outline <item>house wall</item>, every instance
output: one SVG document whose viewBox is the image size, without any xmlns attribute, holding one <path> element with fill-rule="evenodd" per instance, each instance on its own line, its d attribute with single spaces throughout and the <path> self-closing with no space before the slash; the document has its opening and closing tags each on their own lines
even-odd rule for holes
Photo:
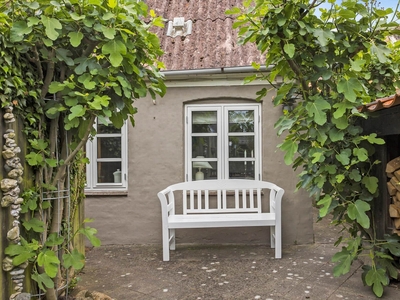
<svg viewBox="0 0 400 300">
<path fill-rule="evenodd" d="M 135 102 L 139 112 L 135 115 L 136 127 L 129 127 L 129 187 L 128 196 L 91 196 L 86 199 L 86 216 L 95 220 L 90 226 L 95 227 L 103 244 L 157 244 L 161 244 L 161 210 L 157 192 L 174 183 L 184 181 L 185 170 L 184 161 L 184 103 L 201 99 L 217 99 L 224 102 L 228 99 L 253 99 L 260 86 L 241 86 L 199 87 L 169 87 L 167 94 L 164 98 L 157 99 L 155 103 L 150 99 L 140 99 Z M 274 108 L 270 96 L 262 103 L 262 149 L 263 153 L 262 170 L 262 179 L 273 182 L 285 189 L 283 204 L 283 244 L 303 244 L 313 242 L 312 202 L 304 191 L 295 192 L 296 175 L 290 167 L 285 165 L 282 152 L 275 146 L 281 142 L 273 126 L 282 113 L 280 108 Z M 223 229 L 201 229 L 181 230 L 177 232 L 177 243 L 250 243 L 269 244 L 267 228 L 225 228 Z M 201 100 L 205 103 L 215 103 L 210 100 Z"/>
</svg>

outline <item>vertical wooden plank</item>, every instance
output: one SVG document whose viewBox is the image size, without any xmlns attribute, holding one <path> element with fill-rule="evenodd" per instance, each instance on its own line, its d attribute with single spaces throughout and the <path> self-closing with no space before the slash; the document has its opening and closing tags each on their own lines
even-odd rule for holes
<svg viewBox="0 0 400 300">
<path fill-rule="evenodd" d="M 186 215 L 187 213 L 187 190 L 183 190 L 183 198 L 182 196 L 183 202 L 183 214 Z"/>
<path fill-rule="evenodd" d="M 204 199 L 205 203 L 205 209 L 208 210 L 209 208 L 209 191 L 207 190 L 205 190 L 205 199 L 204 197 L 205 201 Z"/>
<path fill-rule="evenodd" d="M 190 210 L 194 209 L 194 190 L 190 190 L 190 197 L 189 210 Z"/>
<path fill-rule="evenodd" d="M 237 189 L 235 189 L 235 209 L 239 209 L 240 208 L 239 197 L 239 190 Z"/>
<path fill-rule="evenodd" d="M 197 192 L 197 209 L 200 210 L 202 209 L 202 192 L 203 191 L 199 190 Z"/>
<path fill-rule="evenodd" d="M 226 190 L 223 190 L 222 199 L 222 203 L 223 201 L 222 205 L 223 209 L 226 209 L 227 207 Z"/>
<path fill-rule="evenodd" d="M 220 209 L 221 209 L 221 190 L 218 190 L 217 193 L 217 208 Z"/>
<path fill-rule="evenodd" d="M 249 194 L 250 208 L 254 208 L 254 191 L 253 189 L 249 189 Z"/>
<path fill-rule="evenodd" d="M 257 188 L 257 204 L 258 212 L 261 213 L 262 211 L 262 204 L 261 189 L 259 188 Z"/>
<path fill-rule="evenodd" d="M 244 188 L 242 191 L 242 198 L 243 208 L 247 208 L 247 202 L 246 195 L 246 191 Z"/>
</svg>

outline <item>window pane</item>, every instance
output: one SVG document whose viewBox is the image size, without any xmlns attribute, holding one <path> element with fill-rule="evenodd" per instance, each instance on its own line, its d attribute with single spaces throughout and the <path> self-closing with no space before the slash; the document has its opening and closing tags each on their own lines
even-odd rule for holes
<svg viewBox="0 0 400 300">
<path fill-rule="evenodd" d="M 97 171 L 98 176 L 97 181 L 99 183 L 121 183 L 121 162 L 98 162 L 97 165 Z"/>
<path fill-rule="evenodd" d="M 229 162 L 229 178 L 232 179 L 253 179 L 255 178 L 254 167 L 254 162 L 244 161 L 239 162 L 235 161 L 236 162 Z"/>
<path fill-rule="evenodd" d="M 229 132 L 254 132 L 254 110 L 232 110 L 228 112 L 229 116 Z"/>
<path fill-rule="evenodd" d="M 100 158 L 121 158 L 121 137 L 98 137 L 97 140 L 97 157 Z"/>
<path fill-rule="evenodd" d="M 235 157 L 254 157 L 254 136 L 230 136 L 229 139 L 229 156 L 230 158 Z"/>
<path fill-rule="evenodd" d="M 211 137 L 192 137 L 192 158 L 194 158 L 198 156 L 202 156 L 210 158 L 216 158 L 217 156 L 217 139 L 216 135 Z"/>
<path fill-rule="evenodd" d="M 192 114 L 192 132 L 195 133 L 216 133 L 217 131 L 217 112 L 215 111 L 193 111 Z"/>
<path fill-rule="evenodd" d="M 118 129 L 111 124 L 107 125 L 109 126 L 99 123 L 97 125 L 97 132 L 98 134 L 102 134 L 121 133 L 121 129 Z"/>
<path fill-rule="evenodd" d="M 202 180 L 213 179 L 217 179 L 218 170 L 217 169 L 217 162 L 201 161 L 196 161 L 192 162 L 192 180 Z"/>
</svg>

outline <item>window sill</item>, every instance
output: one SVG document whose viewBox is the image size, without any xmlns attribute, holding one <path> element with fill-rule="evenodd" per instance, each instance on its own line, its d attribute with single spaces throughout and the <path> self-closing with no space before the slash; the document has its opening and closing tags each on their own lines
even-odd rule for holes
<svg viewBox="0 0 400 300">
<path fill-rule="evenodd" d="M 109 191 L 103 190 L 85 190 L 85 196 L 89 197 L 96 196 L 126 196 L 128 195 L 128 191 L 126 190 L 107 190 Z"/>
</svg>

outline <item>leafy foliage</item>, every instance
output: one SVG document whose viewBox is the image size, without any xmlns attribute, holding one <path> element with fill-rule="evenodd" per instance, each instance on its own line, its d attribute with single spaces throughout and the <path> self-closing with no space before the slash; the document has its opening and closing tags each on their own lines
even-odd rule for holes
<svg viewBox="0 0 400 300">
<path fill-rule="evenodd" d="M 284 162 L 302 170 L 296 187 L 307 189 L 320 208 L 320 217 L 332 214 L 336 225 L 343 227 L 347 235 L 340 237 L 339 241 L 347 241 L 347 245 L 332 258 L 337 264 L 333 273 L 338 276 L 349 272 L 352 262 L 367 250 L 372 267 L 364 272 L 363 280 L 379 298 L 383 293 L 383 286 L 387 285 L 390 277 L 396 277 L 392 269 L 397 267 L 390 255 L 397 255 L 398 241 L 392 238 L 380 239 L 375 234 L 371 211 L 373 200 L 378 194 L 378 181 L 373 172 L 375 166 L 381 162 L 373 160 L 375 146 L 385 142 L 375 134 L 364 134 L 359 121 L 369 117 L 357 108 L 378 98 L 393 94 L 399 86 L 399 42 L 392 44 L 387 41 L 390 34 L 399 34 L 398 12 L 388 8 L 381 8 L 375 0 L 345 0 L 338 4 L 334 1 L 281 0 L 253 1 L 248 0 L 243 2 L 243 8 L 233 8 L 226 13 L 237 15 L 233 28 L 239 28 L 240 43 L 254 43 L 261 52 L 265 53 L 265 64 L 272 67 L 268 74 L 247 79 L 249 82 L 256 79 L 266 80 L 277 92 L 274 101 L 275 105 L 291 104 L 297 100 L 293 111 L 284 110 L 284 114 L 275 125 L 279 134 L 286 133 L 284 140 L 279 146 L 285 153 Z M 269 92 L 265 87 L 257 93 L 259 101 Z M 318 8 L 324 2 L 329 4 L 330 8 Z M 279 75 L 282 83 L 276 84 Z"/>
<path fill-rule="evenodd" d="M 0 7 L 0 98 L 2 107 L 12 105 L 24 123 L 24 130 L 29 146 L 25 159 L 34 172 L 34 188 L 25 190 L 22 212 L 30 216 L 23 221 L 26 238 L 21 245 L 9 245 L 6 253 L 14 258 L 14 264 L 20 264 L 27 260 L 33 264 L 31 278 L 37 282 L 40 288 L 47 291 L 46 298 L 50 300 L 57 298 L 54 282 L 62 283 L 60 271 L 67 272 L 69 268 L 79 269 L 83 267 L 83 258 L 71 245 L 76 234 L 83 234 L 96 246 L 100 245 L 94 228 L 87 227 L 77 228 L 71 233 L 64 224 L 70 220 L 66 220 L 68 203 L 61 201 L 52 202 L 43 198 L 45 194 L 53 196 L 52 192 L 57 191 L 63 196 L 67 175 L 67 168 L 77 160 L 81 165 L 85 160 L 77 157 L 91 135 L 96 133 L 93 126 L 95 119 L 109 120 L 119 129 L 128 118 L 134 123 L 133 115 L 137 112 L 133 101 L 150 94 L 153 98 L 166 92 L 160 71 L 162 65 L 157 59 L 162 53 L 157 36 L 150 30 L 152 26 L 163 26 L 163 20 L 150 11 L 144 1 L 127 0 L 14 0 L 4 2 Z M 73 196 L 84 197 L 77 190 L 82 189 L 82 175 L 76 175 L 79 184 L 73 184 Z M 74 199 L 73 208 L 80 201 Z"/>
</svg>

